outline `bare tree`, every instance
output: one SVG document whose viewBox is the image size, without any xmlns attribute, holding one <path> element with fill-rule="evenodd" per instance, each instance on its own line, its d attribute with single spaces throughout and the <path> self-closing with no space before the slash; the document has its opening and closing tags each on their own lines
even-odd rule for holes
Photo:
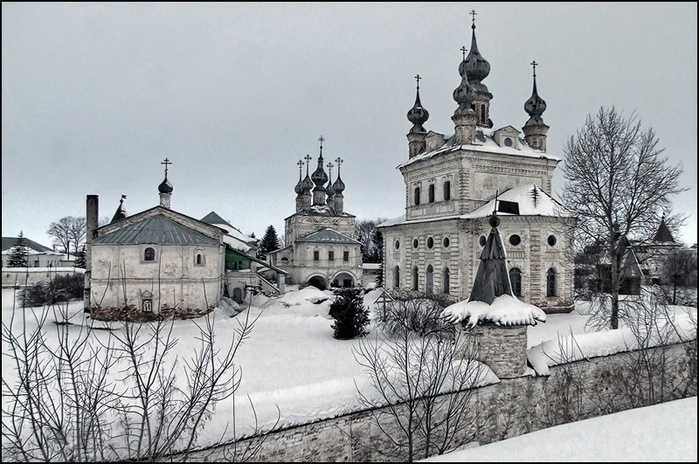
<svg viewBox="0 0 699 464">
<path fill-rule="evenodd" d="M 420 336 L 412 330 L 411 322 L 406 319 L 401 329 L 395 320 L 392 325 L 392 335 L 377 333 L 374 339 L 361 339 L 354 353 L 356 361 L 365 368 L 371 379 L 372 392 L 359 390 L 358 396 L 387 442 L 387 446 L 377 443 L 375 451 L 390 458 L 411 461 L 452 450 L 471 440 L 479 429 L 479 416 L 470 406 L 473 388 L 482 380 L 482 365 L 474 361 L 474 350 L 462 350 L 464 344 L 458 343 L 453 331 L 436 331 Z"/>
<path fill-rule="evenodd" d="M 644 129 L 635 115 L 626 118 L 613 107 L 609 108 L 601 107 L 595 116 L 588 115 L 584 127 L 571 136 L 564 150 L 565 160 L 563 172 L 566 182 L 562 195 L 563 204 L 578 217 L 577 240 L 579 244 L 601 243 L 610 261 L 611 306 L 607 322 L 610 328 L 619 328 L 619 295 L 621 264 L 629 239 L 644 241 L 651 238 L 663 212 L 667 221 L 676 223 L 680 218 L 669 214 L 671 196 L 685 190 L 679 186 L 680 166 L 672 167 L 667 165 L 667 158 L 661 157 L 664 149 L 658 148 L 659 141 L 652 129 Z"/>
<path fill-rule="evenodd" d="M 233 359 L 243 342 L 250 334 L 256 319 L 249 319 L 249 311 L 238 319 L 239 327 L 223 346 L 215 331 L 215 313 L 208 313 L 196 326 L 199 345 L 195 351 L 184 356 L 177 352 L 178 341 L 173 332 L 173 320 L 159 320 L 148 323 L 123 322 L 120 326 L 110 325 L 106 333 L 93 325 L 70 320 L 67 304 L 35 309 L 24 308 L 13 312 L 11 320 L 2 320 L 2 336 L 4 364 L 11 363 L 14 373 L 2 377 L 3 414 L 2 427 L 2 459 L 25 461 L 93 461 L 138 460 L 159 461 L 177 452 L 178 459 L 185 460 L 196 446 L 206 423 L 211 419 L 217 404 L 231 399 L 240 382 L 240 371 Z M 250 457 L 260 440 L 239 452 L 237 456 Z"/>
<path fill-rule="evenodd" d="M 56 240 L 58 244 L 62 246 L 67 253 L 71 244 L 75 253 L 77 254 L 81 244 L 84 240 L 86 235 L 86 218 L 82 217 L 77 217 L 67 216 L 56 222 L 51 223 L 47 234 L 51 236 Z"/>
<path fill-rule="evenodd" d="M 380 218 L 376 220 L 355 221 L 355 234 L 354 238 L 361 243 L 361 249 L 363 262 L 374 263 L 379 263 L 382 259 L 382 255 L 383 241 L 381 232 L 375 227 L 379 224 L 385 221 L 385 219 Z"/>
</svg>

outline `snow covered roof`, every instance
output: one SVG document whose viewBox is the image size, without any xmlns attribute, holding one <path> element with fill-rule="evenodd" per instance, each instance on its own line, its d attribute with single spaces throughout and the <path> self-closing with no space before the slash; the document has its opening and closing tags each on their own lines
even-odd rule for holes
<svg viewBox="0 0 699 464">
<path fill-rule="evenodd" d="M 313 205 L 308 209 L 299 211 L 288 217 L 287 218 L 291 217 L 295 215 L 314 216 L 331 216 L 348 217 L 353 218 L 355 216 L 345 212 L 338 213 L 332 208 L 326 205 Z"/>
<path fill-rule="evenodd" d="M 573 216 L 564 207 L 544 191 L 534 184 L 528 184 L 507 190 L 498 195 L 497 199 L 500 200 L 518 203 L 520 216 Z M 489 217 L 493 212 L 495 204 L 495 198 L 484 205 L 469 213 L 461 216 L 464 219 L 471 219 Z M 497 213 L 501 216 L 513 215 L 512 213 L 502 212 Z"/>
<path fill-rule="evenodd" d="M 536 325 L 537 321 L 546 322 L 546 315 L 543 310 L 533 305 L 521 301 L 511 295 L 501 295 L 493 300 L 492 305 L 479 301 L 463 301 L 452 304 L 443 310 L 442 317 L 452 323 L 462 323 L 468 327 L 474 327 L 480 323 L 491 323 L 502 326 L 529 325 Z"/>
<path fill-rule="evenodd" d="M 38 253 L 51 253 L 55 251 L 51 249 L 25 237 L 23 237 L 24 242 L 29 252 Z M 3 254 L 4 254 L 13 248 L 16 244 L 18 240 L 18 237 L 2 237 L 2 250 Z"/>
<path fill-rule="evenodd" d="M 360 242 L 334 230 L 329 228 L 325 228 L 318 231 L 314 232 L 296 240 L 298 242 L 332 243 L 339 244 L 359 244 Z"/>
<path fill-rule="evenodd" d="M 546 321 L 546 315 L 539 307 L 519 301 L 513 294 L 508 272 L 505 249 L 497 227 L 499 223 L 499 219 L 496 215 L 492 215 L 489 220 L 491 230 L 480 256 L 480 262 L 469 299 L 449 306 L 443 310 L 442 317 L 453 323 L 461 323 L 468 327 L 474 327 L 479 324 L 486 323 L 509 326 L 520 325 L 536 325 L 538 321 Z"/>
<path fill-rule="evenodd" d="M 516 144 L 511 147 L 501 146 L 496 142 L 494 137 L 495 133 L 508 127 L 497 129 L 477 127 L 474 143 L 469 145 L 455 145 L 453 135 L 448 138 L 443 145 L 436 149 L 416 156 L 398 165 L 399 168 L 434 157 L 462 150 L 466 150 L 506 156 L 521 156 L 533 158 L 540 158 L 557 161 L 561 159 L 530 147 L 523 139 L 518 137 Z"/>
<path fill-rule="evenodd" d="M 213 211 L 200 220 L 202 221 L 220 228 L 228 233 L 223 235 L 223 241 L 232 248 L 238 250 L 245 252 L 256 249 L 259 239 L 247 236 L 238 229 L 223 219 L 216 213 Z"/>
</svg>

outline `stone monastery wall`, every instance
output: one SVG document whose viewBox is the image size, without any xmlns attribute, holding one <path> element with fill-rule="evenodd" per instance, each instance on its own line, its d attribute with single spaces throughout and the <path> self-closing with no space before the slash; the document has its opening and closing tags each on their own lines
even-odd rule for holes
<svg viewBox="0 0 699 464">
<path fill-rule="evenodd" d="M 552 367 L 550 376 L 520 376 L 471 391 L 470 408 L 473 412 L 473 424 L 457 433 L 462 439 L 486 444 L 532 432 L 553 426 L 665 401 L 697 395 L 697 346 L 695 340 L 685 343 L 624 353 L 565 364 Z M 258 445 L 260 450 L 249 460 L 256 461 L 298 462 L 307 461 L 407 461 L 405 450 L 396 454 L 394 447 L 377 426 L 375 417 L 388 409 L 381 408 L 356 413 L 272 432 L 262 436 L 191 453 L 187 458 L 194 461 L 235 460 L 243 458 L 244 449 Z M 644 376 L 642 366 L 660 362 L 664 363 L 664 369 L 657 369 L 651 377 Z M 400 436 L 395 422 L 382 414 L 382 427 Z M 417 440 L 414 445 L 416 458 L 424 458 L 424 441 Z M 468 391 L 448 395 L 468 395 Z"/>
</svg>

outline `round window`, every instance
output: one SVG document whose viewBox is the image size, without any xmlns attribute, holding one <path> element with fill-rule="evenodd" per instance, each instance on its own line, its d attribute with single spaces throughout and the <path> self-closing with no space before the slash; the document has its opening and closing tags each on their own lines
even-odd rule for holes
<svg viewBox="0 0 699 464">
<path fill-rule="evenodd" d="M 431 249 L 434 245 L 434 241 L 432 237 L 429 237 L 427 240 L 427 247 Z"/>
<path fill-rule="evenodd" d="M 399 240 L 396 240 L 395 243 L 395 248 L 397 251 L 400 247 L 400 243 Z"/>
<path fill-rule="evenodd" d="M 479 241 L 481 247 L 485 246 L 486 242 L 486 237 L 483 235 L 481 235 Z"/>
<path fill-rule="evenodd" d="M 505 146 L 510 147 L 512 147 L 513 144 L 512 139 L 508 138 L 505 138 L 504 141 Z"/>
<path fill-rule="evenodd" d="M 514 246 L 516 246 L 520 244 L 521 243 L 521 239 L 519 235 L 515 234 L 514 234 L 509 237 L 509 243 Z"/>
<path fill-rule="evenodd" d="M 446 248 L 448 248 L 450 243 L 448 236 L 443 239 L 443 246 Z"/>
<path fill-rule="evenodd" d="M 557 240 L 555 236 L 553 235 L 549 235 L 547 240 L 549 245 L 551 246 L 555 246 L 557 242 Z"/>
<path fill-rule="evenodd" d="M 417 249 L 418 247 L 418 239 L 414 239 L 413 242 L 413 248 Z"/>
</svg>

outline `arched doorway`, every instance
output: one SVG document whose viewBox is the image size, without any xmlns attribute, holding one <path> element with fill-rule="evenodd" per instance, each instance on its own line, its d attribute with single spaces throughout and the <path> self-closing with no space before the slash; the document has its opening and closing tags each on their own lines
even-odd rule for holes
<svg viewBox="0 0 699 464">
<path fill-rule="evenodd" d="M 323 277 L 319 276 L 313 276 L 315 277 L 311 277 L 308 281 L 309 284 L 312 285 L 321 290 L 325 290 L 327 289 L 327 285 L 326 281 Z"/>
<path fill-rule="evenodd" d="M 242 303 L 243 299 L 243 293 L 241 289 L 237 287 L 233 289 L 233 300 L 237 302 L 238 303 Z"/>
<path fill-rule="evenodd" d="M 518 297 L 522 296 L 521 286 L 522 282 L 522 275 L 520 269 L 516 268 L 511 268 L 509 271 L 510 280 L 513 294 Z"/>
<path fill-rule="evenodd" d="M 354 277 L 350 274 L 346 272 L 340 272 L 333 280 L 333 286 L 337 287 L 348 288 L 354 287 L 355 283 Z"/>
</svg>

